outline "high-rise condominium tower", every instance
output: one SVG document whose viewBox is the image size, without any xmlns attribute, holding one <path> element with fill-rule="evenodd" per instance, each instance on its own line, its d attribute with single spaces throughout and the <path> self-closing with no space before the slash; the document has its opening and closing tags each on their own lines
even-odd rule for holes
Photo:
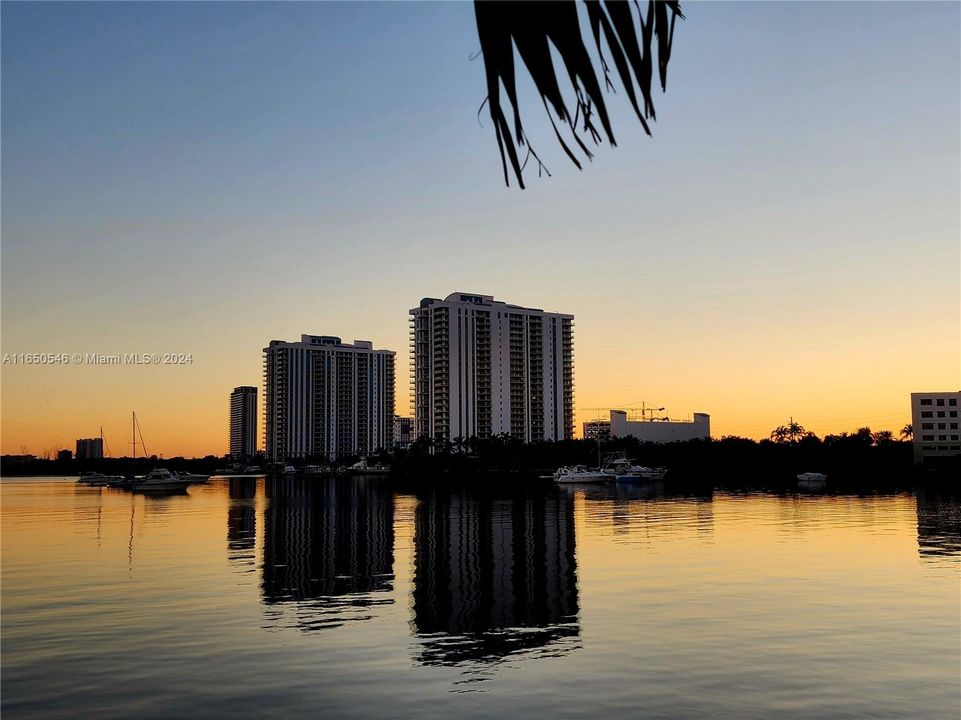
<svg viewBox="0 0 961 720">
<path fill-rule="evenodd" d="M 241 386 L 235 388 L 230 396 L 230 433 L 229 438 L 231 459 L 237 461 L 245 461 L 253 456 L 256 452 L 257 402 L 257 388 L 252 386 Z"/>
<path fill-rule="evenodd" d="M 292 458 L 323 457 L 333 460 L 346 455 L 365 455 L 392 446 L 394 403 L 394 351 L 374 350 L 370 341 L 356 341 L 352 344 L 344 344 L 339 337 L 302 335 L 300 342 L 273 341 L 264 349 L 265 445 L 268 458 L 275 461 L 285 461 Z"/>
<path fill-rule="evenodd" d="M 504 432 L 527 442 L 573 438 L 573 316 L 517 306 L 494 300 L 492 296 L 455 292 L 443 300 L 426 298 L 410 313 L 416 435 L 445 440 L 474 437 L 485 438 Z"/>
</svg>

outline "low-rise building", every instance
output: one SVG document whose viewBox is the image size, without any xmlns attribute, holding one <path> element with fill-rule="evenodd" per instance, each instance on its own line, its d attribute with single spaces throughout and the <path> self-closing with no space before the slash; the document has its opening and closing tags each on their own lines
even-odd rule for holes
<svg viewBox="0 0 961 720">
<path fill-rule="evenodd" d="M 643 442 L 667 443 L 710 438 L 710 414 L 694 412 L 692 421 L 683 421 L 664 419 L 629 419 L 626 410 L 610 410 L 610 431 L 612 437 L 634 437 Z"/>
<path fill-rule="evenodd" d="M 953 456 L 961 454 L 961 435 L 959 413 L 961 409 L 961 391 L 950 391 L 946 392 L 918 392 L 911 395 L 914 460 L 916 464 L 935 459 Z"/>
</svg>

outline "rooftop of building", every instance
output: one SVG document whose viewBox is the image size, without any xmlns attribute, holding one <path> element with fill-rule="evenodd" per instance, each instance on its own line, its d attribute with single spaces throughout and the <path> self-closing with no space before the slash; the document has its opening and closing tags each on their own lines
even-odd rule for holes
<svg viewBox="0 0 961 720">
<path fill-rule="evenodd" d="M 502 306 L 508 309 L 530 312 L 545 313 L 562 316 L 573 319 L 573 315 L 569 314 L 546 311 L 541 308 L 535 308 L 512 304 L 497 300 L 491 295 L 459 291 L 450 294 L 443 299 L 427 297 L 420 301 L 419 308 L 425 308 L 436 303 L 464 303 L 485 306 Z"/>
<path fill-rule="evenodd" d="M 340 337 L 334 336 L 302 334 L 300 341 L 271 340 L 266 350 L 278 346 L 317 348 L 334 348 L 348 350 L 361 350 L 374 352 L 395 354 L 395 351 L 384 349 L 374 349 L 372 341 L 366 340 L 355 340 L 351 343 L 344 343 Z"/>
</svg>

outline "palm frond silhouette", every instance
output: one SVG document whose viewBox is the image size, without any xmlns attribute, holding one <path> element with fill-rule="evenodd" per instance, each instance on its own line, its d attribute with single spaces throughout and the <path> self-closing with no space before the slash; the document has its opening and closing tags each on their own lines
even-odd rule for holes
<svg viewBox="0 0 961 720">
<path fill-rule="evenodd" d="M 579 156 L 594 157 L 587 143 L 599 144 L 605 137 L 612 146 L 617 146 L 599 75 L 607 89 L 614 89 L 608 55 L 637 117 L 648 136 L 651 132 L 648 121 L 657 119 L 651 91 L 656 43 L 658 77 L 664 91 L 676 17 L 683 18 L 678 0 L 649 0 L 644 14 L 638 0 L 582 0 L 600 60 L 600 74 L 582 38 L 577 0 L 475 0 L 475 13 L 485 69 L 488 95 L 486 100 L 500 152 L 505 182 L 509 187 L 511 170 L 519 186 L 524 189 L 523 172 L 531 157 L 537 163 L 539 173 L 546 170 L 525 133 L 517 98 L 514 47 L 531 77 L 562 149 L 579 170 L 582 166 Z M 563 72 L 575 102 L 573 114 L 567 106 L 551 53 L 551 45 L 563 61 Z M 502 103 L 501 89 L 506 97 L 507 107 Z M 527 148 L 523 159 L 520 148 Z"/>
</svg>

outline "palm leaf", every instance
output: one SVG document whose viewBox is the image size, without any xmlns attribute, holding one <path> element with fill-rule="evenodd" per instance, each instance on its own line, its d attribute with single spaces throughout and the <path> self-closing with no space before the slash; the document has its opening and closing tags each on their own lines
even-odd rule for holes
<svg viewBox="0 0 961 720">
<path fill-rule="evenodd" d="M 537 162 L 539 171 L 546 171 L 526 136 L 518 102 L 515 71 L 515 47 L 538 92 L 563 151 L 580 170 L 581 166 L 576 150 L 589 159 L 593 156 L 578 133 L 585 133 L 596 145 L 605 137 L 612 146 L 617 145 L 595 64 L 582 38 L 577 0 L 475 0 L 475 12 L 487 83 L 487 103 L 500 152 L 505 182 L 509 187 L 511 172 L 523 189 L 523 171 L 532 156 Z M 628 0 L 583 0 L 600 61 L 605 87 L 614 89 L 604 52 L 606 47 L 623 88 L 645 132 L 650 135 L 648 120 L 656 119 L 652 95 L 653 47 L 656 38 L 658 74 L 662 90 L 666 88 L 666 73 L 671 51 L 675 19 L 682 16 L 678 0 L 648 0 L 646 16 L 635 1 L 637 20 Z M 551 54 L 551 45 L 562 60 L 566 84 L 561 82 Z M 561 85 L 568 85 L 574 104 L 574 113 L 568 108 Z M 520 149 L 526 147 L 526 154 L 522 160 Z M 502 89 L 507 107 L 502 102 Z"/>
</svg>

